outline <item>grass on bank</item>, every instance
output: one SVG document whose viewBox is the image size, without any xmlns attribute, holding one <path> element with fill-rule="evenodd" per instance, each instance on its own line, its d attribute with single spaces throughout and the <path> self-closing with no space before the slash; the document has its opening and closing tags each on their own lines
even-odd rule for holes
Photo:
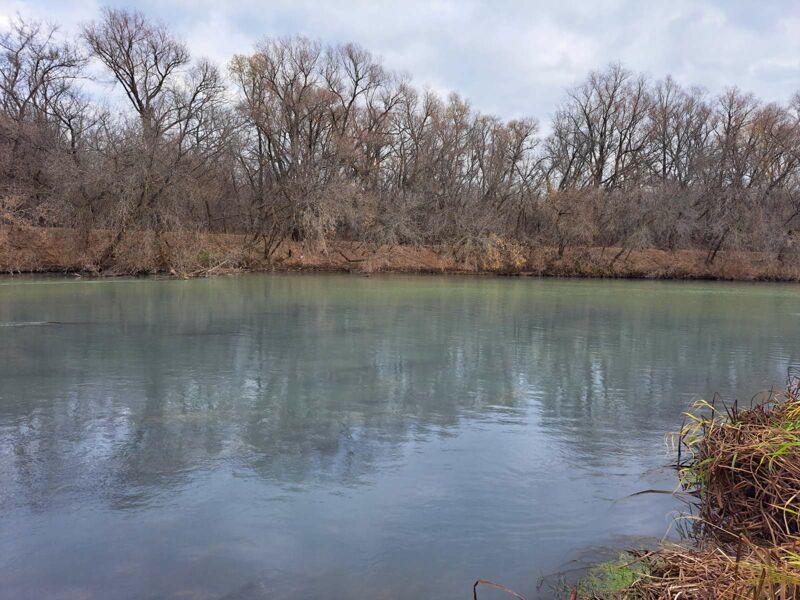
<svg viewBox="0 0 800 600">
<path fill-rule="evenodd" d="M 688 423 L 680 432 L 678 442 L 688 453 L 683 455 L 679 463 L 679 475 L 684 488 L 698 495 L 698 523 L 704 537 L 715 539 L 723 543 L 735 543 L 743 539 L 759 545 L 780 545 L 796 542 L 800 533 L 800 379 L 794 376 L 788 388 L 781 392 L 771 392 L 750 408 L 743 410 L 736 404 L 729 406 L 718 403 L 698 403 L 692 412 L 687 413 Z"/>
<path fill-rule="evenodd" d="M 711 544 L 690 547 L 666 545 L 656 551 L 636 557 L 632 553 L 627 563 L 600 564 L 579 587 L 576 597 L 585 600 L 671 600 L 675 599 L 694 600 L 786 600 L 798 598 L 800 591 L 800 564 L 791 548 L 762 548 L 744 545 L 738 549 L 729 549 Z"/>
<path fill-rule="evenodd" d="M 560 254 L 557 248 L 538 245 L 525 245 L 493 235 L 487 235 L 454 245 L 417 245 L 383 244 L 337 240 L 310 242 L 285 241 L 269 247 L 269 256 L 258 239 L 238 234 L 214 234 L 190 231 L 173 231 L 157 235 L 151 231 L 131 232 L 107 255 L 112 232 L 105 230 L 80 231 L 75 229 L 22 226 L 0 226 L 0 273 L 47 272 L 118 275 L 165 274 L 177 277 L 200 277 L 229 273 L 259 271 L 349 271 L 361 273 L 395 272 L 434 273 L 492 273 L 513 275 L 668 279 L 709 279 L 755 281 L 800 281 L 800 261 L 768 253 L 720 251 L 711 263 L 706 251 L 685 249 L 570 247 Z"/>
<path fill-rule="evenodd" d="M 629 589 L 638 581 L 648 575 L 647 566 L 642 560 L 633 553 L 623 553 L 615 560 L 601 563 L 590 569 L 588 575 L 581 580 L 578 589 L 578 597 L 583 598 L 605 598 L 620 594 Z"/>
<path fill-rule="evenodd" d="M 726 599 L 737 600 L 786 600 L 800 598 L 800 378 L 794 375 L 785 391 L 771 392 L 745 410 L 737 404 L 698 402 L 687 415 L 687 423 L 677 435 L 678 466 L 682 487 L 697 497 L 693 543 L 686 546 L 666 545 L 654 552 L 628 554 L 618 561 L 599 565 L 579 587 L 576 597 L 585 599 L 690 600 Z"/>
</svg>

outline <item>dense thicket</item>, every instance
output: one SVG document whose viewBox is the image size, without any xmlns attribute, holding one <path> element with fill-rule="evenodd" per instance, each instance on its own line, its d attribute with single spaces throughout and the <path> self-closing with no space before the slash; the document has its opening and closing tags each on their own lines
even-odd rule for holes
<svg viewBox="0 0 800 600">
<path fill-rule="evenodd" d="M 446 99 L 416 88 L 361 47 L 351 44 L 328 47 L 302 37 L 263 40 L 250 54 L 234 56 L 225 72 L 207 61 L 193 60 L 183 43 L 138 12 L 107 9 L 71 44 L 45 25 L 15 20 L 0 42 L 0 221 L 75 228 L 87 235 L 96 230 L 111 231 L 99 261 L 108 264 L 123 241 L 146 230 L 157 245 L 165 231 L 239 232 L 269 256 L 283 240 L 354 240 L 396 244 L 438 244 L 479 247 L 482 240 L 497 237 L 564 250 L 572 246 L 678 249 L 703 249 L 710 263 L 720 250 L 739 249 L 770 252 L 783 261 L 792 251 L 794 231 L 800 221 L 800 96 L 787 106 L 764 102 L 735 88 L 714 97 L 697 88 L 685 88 L 670 78 L 653 82 L 616 64 L 591 74 L 567 94 L 543 137 L 534 119 L 503 120 L 477 111 L 455 93 Z M 83 92 L 88 74 L 100 68 L 115 89 L 106 96 Z"/>
</svg>

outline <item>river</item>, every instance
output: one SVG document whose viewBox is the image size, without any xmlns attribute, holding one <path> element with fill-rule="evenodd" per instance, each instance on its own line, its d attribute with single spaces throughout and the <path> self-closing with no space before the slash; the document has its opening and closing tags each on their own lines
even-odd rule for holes
<svg viewBox="0 0 800 600">
<path fill-rule="evenodd" d="M 640 490 L 676 487 L 663 435 L 680 427 L 682 411 L 694 400 L 719 393 L 744 397 L 785 380 L 787 367 L 800 361 L 800 287 L 792 285 L 345 275 L 252 275 L 204 280 L 84 280 L 36 277 L 0 279 L 0 598 L 253 600 L 292 598 L 470 598 L 472 581 L 488 577 L 535 599 L 553 594 L 539 577 L 571 569 L 601 548 L 622 547 L 664 535 L 681 504 L 667 494 L 628 496 Z"/>
</svg>

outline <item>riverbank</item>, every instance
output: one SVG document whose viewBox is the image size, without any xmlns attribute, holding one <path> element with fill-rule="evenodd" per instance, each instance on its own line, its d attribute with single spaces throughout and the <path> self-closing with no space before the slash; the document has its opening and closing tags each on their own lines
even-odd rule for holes
<svg viewBox="0 0 800 600">
<path fill-rule="evenodd" d="M 560 256 L 556 248 L 531 247 L 494 237 L 455 246 L 425 246 L 387 245 L 341 241 L 312 244 L 288 241 L 273 247 L 261 240 L 252 241 L 241 235 L 174 232 L 157 236 L 150 232 L 127 235 L 110 256 L 105 256 L 112 235 L 106 231 L 80 232 L 68 228 L 0 227 L 0 273 L 74 273 L 111 276 L 118 275 L 166 274 L 179 277 L 195 277 L 237 272 L 292 271 L 331 271 L 369 273 L 489 274 L 518 276 L 753 281 L 800 281 L 800 262 L 760 253 L 720 251 L 710 263 L 704 251 L 612 248 L 567 248 Z"/>
<path fill-rule="evenodd" d="M 624 599 L 667 600 L 675 598 L 698 600 L 713 598 L 786 600 L 800 596 L 800 379 L 794 378 L 784 392 L 769 394 L 750 409 L 700 402 L 687 416 L 687 423 L 677 437 L 678 466 L 683 489 L 697 498 L 691 529 L 692 543 L 685 545 L 666 545 L 654 551 L 630 553 L 613 562 L 598 566 L 572 597 L 596 600 Z"/>
</svg>

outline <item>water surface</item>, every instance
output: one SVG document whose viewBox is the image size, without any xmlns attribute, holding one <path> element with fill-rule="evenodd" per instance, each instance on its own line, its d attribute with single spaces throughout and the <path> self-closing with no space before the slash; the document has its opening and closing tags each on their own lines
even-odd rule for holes
<svg viewBox="0 0 800 600">
<path fill-rule="evenodd" d="M 117 599 L 470 598 L 472 581 L 480 577 L 502 582 L 530 598 L 550 596 L 539 577 L 570 567 L 589 550 L 665 534 L 677 503 L 668 496 L 627 496 L 642 489 L 675 487 L 663 439 L 690 401 L 716 392 L 744 397 L 784 380 L 787 367 L 799 360 L 800 290 L 799 286 L 416 277 L 296 276 L 269 275 L 192 281 L 0 279 L 0 598 Z"/>
</svg>

